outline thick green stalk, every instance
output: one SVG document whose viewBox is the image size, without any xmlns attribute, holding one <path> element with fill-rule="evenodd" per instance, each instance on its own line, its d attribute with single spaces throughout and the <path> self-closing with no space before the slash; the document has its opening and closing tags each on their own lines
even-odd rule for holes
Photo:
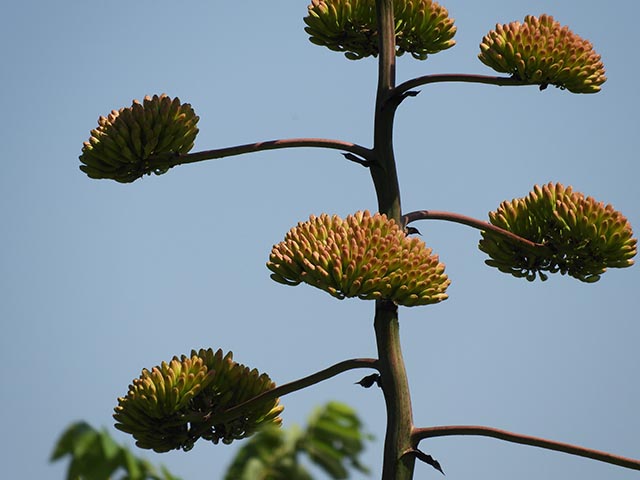
<svg viewBox="0 0 640 480">
<path fill-rule="evenodd" d="M 395 87 L 395 26 L 393 10 L 393 0 L 377 0 L 377 6 L 379 41 L 379 56 L 378 63 L 379 67 L 378 82 L 375 110 L 374 131 L 373 164 L 370 169 L 378 200 L 379 211 L 399 222 L 401 214 L 400 195 L 396 168 L 393 147 L 393 132 L 394 116 L 397 106 L 397 102 L 390 102 L 390 97 Z"/>
<path fill-rule="evenodd" d="M 399 334 L 398 307 L 391 302 L 385 301 L 376 301 L 375 327 L 379 361 L 378 367 L 381 375 L 381 385 L 384 395 L 387 413 L 387 426 L 385 438 L 382 480 L 411 480 L 413 476 L 415 458 L 412 454 L 403 457 L 403 453 L 412 448 L 411 437 L 413 426 L 412 409 L 408 382 L 401 349 Z"/>
<path fill-rule="evenodd" d="M 412 480 L 415 458 L 411 455 L 403 456 L 404 452 L 411 448 L 411 435 L 413 424 L 410 394 L 400 343 L 397 306 L 390 301 L 376 301 L 376 310 L 374 323 L 378 352 L 381 383 L 387 410 L 387 425 L 385 438 L 382 480 Z M 370 169 L 378 200 L 378 210 L 400 223 L 402 213 L 399 187 L 393 149 L 393 130 L 394 116 L 398 103 L 390 99 L 395 85 L 395 27 L 393 7 L 393 0 L 376 0 L 379 40 L 379 74 L 375 113 L 374 133 L 373 163 Z"/>
</svg>

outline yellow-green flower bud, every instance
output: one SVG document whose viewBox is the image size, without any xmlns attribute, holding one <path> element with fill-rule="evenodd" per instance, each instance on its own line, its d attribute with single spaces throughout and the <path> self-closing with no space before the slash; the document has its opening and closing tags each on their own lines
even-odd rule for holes
<svg viewBox="0 0 640 480">
<path fill-rule="evenodd" d="M 483 63 L 498 72 L 510 74 L 515 78 L 533 84 L 538 84 L 542 88 L 552 85 L 577 93 L 595 93 L 600 91 L 600 87 L 606 80 L 604 67 L 598 55 L 590 42 L 580 37 L 548 15 L 538 17 L 526 16 L 523 23 L 515 22 L 498 26 L 484 37 L 480 45 L 481 52 L 478 56 Z"/>
<path fill-rule="evenodd" d="M 308 16 L 304 18 L 306 25 L 305 30 L 310 36 L 310 41 L 317 45 L 324 46 L 334 51 L 344 52 L 348 59 L 355 60 L 370 56 L 377 56 L 379 51 L 375 0 L 313 0 L 308 9 Z M 449 18 L 447 10 L 436 2 L 429 0 L 394 0 L 396 53 L 398 57 L 408 51 L 415 59 L 425 60 L 428 55 L 450 48 L 455 44 L 454 37 L 456 30 L 453 19 Z"/>
<path fill-rule="evenodd" d="M 278 399 L 269 400 L 231 417 L 221 416 L 224 412 L 276 387 L 267 375 L 234 362 L 230 351 L 226 356 L 221 350 L 203 349 L 197 351 L 193 350 L 190 357 L 183 355 L 150 370 L 144 369 L 138 379 L 133 380 L 125 397 L 118 398 L 118 405 L 115 409 L 116 428 L 134 436 L 137 446 L 161 452 L 177 449 L 189 450 L 200 437 L 217 444 L 221 440 L 225 443 L 252 435 L 259 427 L 268 424 L 280 425 L 281 421 L 279 415 L 283 409 Z"/>
<path fill-rule="evenodd" d="M 383 299 L 390 300 L 399 305 L 410 306 L 436 303 L 446 299 L 446 290 L 450 282 L 444 272 L 445 268 L 419 238 L 406 236 L 402 228 L 394 221 L 378 213 L 372 216 L 367 210 L 344 218 L 323 214 L 319 217 L 311 216 L 307 222 L 301 222 L 287 233 L 283 242 L 273 247 L 267 267 L 273 272 L 270 278 L 287 285 L 296 285 L 303 282 L 324 290 L 336 298 L 355 297 L 368 300 Z"/>
<path fill-rule="evenodd" d="M 606 205 L 560 184 L 550 183 L 544 186 L 535 186 L 532 192 L 526 197 L 503 202 L 497 210 L 489 214 L 490 223 L 542 246 L 537 248 L 529 247 L 492 231 L 484 231 L 478 247 L 491 257 L 485 263 L 507 273 L 533 281 L 538 274 L 543 281 L 548 277 L 544 272 L 567 274 L 585 282 L 596 282 L 607 268 L 624 268 L 632 265 L 636 251 L 637 243 L 627 219 L 610 205 Z"/>
<path fill-rule="evenodd" d="M 168 161 L 177 154 L 188 153 L 193 147 L 198 130 L 196 126 L 199 119 L 189 104 L 181 104 L 177 97 L 173 99 L 163 94 L 145 97 L 142 103 L 134 99 L 131 107 L 114 110 L 106 117 L 102 116 L 98 119 L 98 127 L 91 131 L 91 138 L 84 144 L 80 158 L 81 164 L 80 169 L 92 179 L 112 179 L 122 183 L 130 183 L 146 174 L 163 174 L 172 166 Z"/>
</svg>

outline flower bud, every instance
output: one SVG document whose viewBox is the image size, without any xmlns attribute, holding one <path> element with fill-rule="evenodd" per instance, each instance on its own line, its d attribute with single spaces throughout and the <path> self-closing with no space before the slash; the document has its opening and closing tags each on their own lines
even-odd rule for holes
<svg viewBox="0 0 640 480">
<path fill-rule="evenodd" d="M 507 273 L 533 281 L 538 275 L 543 281 L 547 279 L 545 272 L 567 274 L 582 281 L 591 283 L 597 281 L 607 268 L 622 268 L 631 266 L 636 252 L 637 243 L 627 219 L 610 205 L 606 205 L 560 184 L 550 184 L 535 187 L 527 197 L 502 203 L 497 210 L 489 214 L 490 223 L 542 246 L 536 248 L 530 247 L 492 231 L 484 231 L 478 247 L 490 257 L 485 263 Z"/>
<path fill-rule="evenodd" d="M 526 16 L 523 23 L 515 22 L 503 25 L 498 25 L 484 37 L 480 45 L 481 52 L 478 56 L 481 62 L 498 72 L 510 74 L 515 78 L 533 84 L 539 84 L 543 90 L 548 84 L 577 93 L 595 93 L 600 91 L 600 87 L 606 80 L 604 67 L 598 55 L 589 41 L 583 39 L 548 15 L 538 17 Z"/>
<path fill-rule="evenodd" d="M 370 56 L 377 56 L 379 52 L 378 39 L 378 31 L 375 0 L 313 0 L 308 9 L 308 16 L 304 18 L 306 25 L 305 30 L 310 36 L 310 41 L 317 45 L 324 46 L 334 51 L 344 52 L 348 59 L 355 60 Z M 453 39 L 456 32 L 453 19 L 449 18 L 447 10 L 436 2 L 429 0 L 394 0 L 396 54 L 399 56 L 407 52 L 417 59 L 425 60 L 428 55 L 450 48 L 456 43 Z"/>
<path fill-rule="evenodd" d="M 283 242 L 273 247 L 267 267 L 273 272 L 270 278 L 287 285 L 296 285 L 303 282 L 324 290 L 336 298 L 355 297 L 368 300 L 385 299 L 404 306 L 425 305 L 439 302 L 447 298 L 446 290 L 450 282 L 444 272 L 445 268 L 419 238 L 408 237 L 396 222 L 378 213 L 372 216 L 367 210 L 344 218 L 323 214 L 319 217 L 311 216 L 307 222 L 301 222 L 287 233 Z"/>
<path fill-rule="evenodd" d="M 131 107 L 114 110 L 107 117 L 101 116 L 98 121 L 98 127 L 91 131 L 91 138 L 84 144 L 80 158 L 81 164 L 80 169 L 93 179 L 112 179 L 122 183 L 130 183 L 146 174 L 163 174 L 172 166 L 170 161 L 175 155 L 187 153 L 192 149 L 198 130 L 196 126 L 199 119 L 189 104 L 181 104 L 178 98 L 172 99 L 164 95 L 145 96 L 143 103 L 134 100 Z"/>
<path fill-rule="evenodd" d="M 164 362 L 150 370 L 144 369 L 138 379 L 133 380 L 125 397 L 120 397 L 113 416 L 116 421 L 115 428 L 133 435 L 137 446 L 161 452 L 177 449 L 189 450 L 200 437 L 217 444 L 221 439 L 224 444 L 252 435 L 262 425 L 282 423 L 279 415 L 283 409 L 278 399 L 266 400 L 262 403 L 230 417 L 224 412 L 274 388 L 274 384 L 267 375 L 234 362 L 230 351 L 226 356 L 220 349 L 214 353 L 212 349 L 192 351 L 190 356 L 175 357 L 168 363 Z"/>
</svg>

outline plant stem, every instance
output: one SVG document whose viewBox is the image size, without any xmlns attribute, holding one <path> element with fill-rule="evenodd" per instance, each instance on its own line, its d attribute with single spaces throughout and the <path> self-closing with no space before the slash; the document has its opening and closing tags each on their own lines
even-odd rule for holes
<svg viewBox="0 0 640 480">
<path fill-rule="evenodd" d="M 413 429 L 412 407 L 407 375 L 402 354 L 399 333 L 398 307 L 391 302 L 385 301 L 376 301 L 376 313 L 374 322 L 379 359 L 379 366 L 381 386 L 384 394 L 387 416 L 387 427 L 385 437 L 382 480 L 412 480 L 416 457 L 409 455 L 401 455 L 411 447 L 411 433 Z"/>
<path fill-rule="evenodd" d="M 165 160 L 159 159 L 153 160 L 158 167 L 164 167 L 169 168 L 179 165 L 251 153 L 269 150 L 292 148 L 308 147 L 325 148 L 349 152 L 366 160 L 371 160 L 372 156 L 372 151 L 365 147 L 345 141 L 319 138 L 294 138 L 290 139 L 282 139 L 259 142 L 203 151 L 186 154 L 177 155 Z"/>
<path fill-rule="evenodd" d="M 623 457 L 600 451 L 537 437 L 530 436 L 484 426 L 438 426 L 440 427 L 419 428 L 415 429 L 412 435 L 414 445 L 416 445 L 423 439 L 444 436 L 463 435 L 486 436 L 510 442 L 532 446 L 588 458 L 602 462 L 612 464 L 631 469 L 640 470 L 640 460 Z"/>
<path fill-rule="evenodd" d="M 391 93 L 395 86 L 395 26 L 393 8 L 393 0 L 376 0 L 379 41 L 378 82 L 375 110 L 374 131 L 374 144 L 373 148 L 374 162 L 370 170 L 377 195 L 379 211 L 399 222 L 401 214 L 400 194 L 393 148 L 393 135 L 394 117 L 397 105 L 388 101 Z"/>
<path fill-rule="evenodd" d="M 374 324 L 379 360 L 380 381 L 385 400 L 387 415 L 382 480 L 411 480 L 413 476 L 415 456 L 401 456 L 411 445 L 411 433 L 413 426 L 410 392 L 402 354 L 399 333 L 398 307 L 390 301 L 377 300 Z M 395 25 L 393 8 L 394 0 L 376 0 L 376 8 L 379 42 L 378 81 L 375 111 L 373 159 L 370 170 L 378 199 L 378 210 L 399 223 L 402 219 L 400 194 L 393 148 L 393 129 L 394 117 L 399 101 L 390 101 L 390 96 L 395 86 Z"/>
<path fill-rule="evenodd" d="M 403 224 L 406 225 L 418 220 L 425 220 L 430 219 L 443 220 L 461 224 L 475 228 L 484 231 L 491 231 L 530 248 L 546 248 L 544 244 L 537 243 L 524 238 L 490 223 L 486 222 L 470 217 L 452 212 L 448 212 L 431 210 L 416 211 L 403 215 Z"/>
<path fill-rule="evenodd" d="M 368 358 L 357 358 L 343 361 L 307 376 L 276 387 L 252 398 L 225 411 L 217 413 L 210 418 L 196 417 L 194 419 L 200 421 L 208 421 L 210 425 L 232 419 L 241 415 L 245 411 L 249 411 L 258 404 L 295 392 L 321 382 L 349 370 L 364 368 L 369 368 L 379 370 L 379 360 Z"/>
<path fill-rule="evenodd" d="M 433 83 L 451 82 L 474 83 L 489 84 L 499 86 L 514 86 L 533 85 L 529 82 L 512 77 L 489 76 L 485 75 L 469 74 L 431 74 L 411 79 L 399 85 L 393 90 L 392 95 L 395 98 L 400 97 L 405 93 L 412 89 L 422 85 Z"/>
</svg>

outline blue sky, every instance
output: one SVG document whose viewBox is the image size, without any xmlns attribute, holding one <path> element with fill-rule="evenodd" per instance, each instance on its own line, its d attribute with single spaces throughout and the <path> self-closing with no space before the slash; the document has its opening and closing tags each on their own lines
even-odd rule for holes
<svg viewBox="0 0 640 480">
<path fill-rule="evenodd" d="M 34 0 L 3 5 L 0 132 L 2 249 L 0 358 L 7 368 L 0 394 L 5 478 L 63 478 L 65 465 L 47 463 L 55 439 L 66 425 L 79 418 L 111 429 L 113 406 L 140 370 L 199 347 L 232 349 L 238 361 L 267 372 L 277 383 L 285 383 L 347 358 L 375 356 L 372 303 L 355 300 L 338 301 L 310 287 L 287 288 L 270 280 L 265 264 L 271 247 L 296 223 L 321 212 L 344 214 L 377 207 L 368 171 L 332 151 L 305 149 L 273 151 L 179 167 L 160 177 L 147 177 L 129 185 L 90 180 L 78 170 L 78 155 L 98 117 L 150 94 L 165 92 L 192 104 L 201 119 L 195 151 L 285 137 L 327 137 L 370 145 L 377 64 L 371 59 L 355 62 L 309 43 L 302 28 L 307 2 L 217 1 L 53 2 Z M 417 425 L 480 424 L 551 438 L 638 458 L 640 388 L 637 384 L 640 269 L 612 270 L 593 286 L 560 276 L 533 284 L 506 276 L 484 265 L 476 231 L 454 224 L 422 222 L 419 227 L 427 244 L 439 254 L 452 281 L 449 300 L 436 306 L 401 309 L 401 327 Z M 483 218 L 503 200 L 526 195 L 533 185 L 556 180 L 614 206 L 640 229 L 637 51 L 633 36 L 640 7 L 637 2 L 494 0 L 470 7 L 468 1 L 452 0 L 445 3 L 458 26 L 457 47 L 420 62 L 404 56 L 398 62 L 398 81 L 429 73 L 492 73 L 476 59 L 480 38 L 495 25 L 546 12 L 593 42 L 604 61 L 608 79 L 598 95 L 574 95 L 562 90 L 453 84 L 424 86 L 420 95 L 403 103 L 397 117 L 395 142 L 404 211 L 438 208 Z M 616 467 L 489 439 L 453 437 L 425 442 L 421 447 L 440 461 L 449 479 L 537 479 L 541 478 L 628 479 L 634 474 Z M 381 393 L 353 386 L 363 373 L 353 371 L 283 399 L 285 424 L 302 423 L 314 406 L 333 398 L 357 407 L 377 442 L 367 450 L 366 462 L 379 471 L 385 419 Z M 201 444 L 188 453 L 142 454 L 190 480 L 219 478 L 236 448 Z M 438 474 L 421 465 L 416 480 Z M 117 440 L 132 441 L 115 431 Z"/>
</svg>

